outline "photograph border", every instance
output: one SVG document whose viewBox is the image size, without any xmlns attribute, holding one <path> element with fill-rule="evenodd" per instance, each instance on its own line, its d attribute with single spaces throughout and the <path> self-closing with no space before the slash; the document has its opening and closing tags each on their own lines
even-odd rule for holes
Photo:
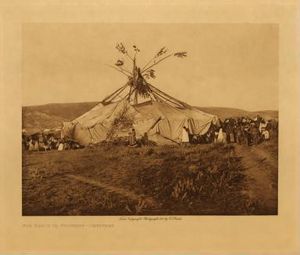
<svg viewBox="0 0 300 255">
<path fill-rule="evenodd" d="M 300 250 L 299 243 L 299 157 L 299 78 L 299 3 L 295 1 L 246 1 L 238 4 L 233 1 L 191 1 L 185 2 L 177 0 L 173 2 L 165 1 L 158 3 L 150 1 L 119 1 L 112 3 L 105 1 L 78 1 L 70 3 L 69 1 L 26 1 L 26 3 L 15 1 L 0 3 L 0 53 L 1 87 L 0 102 L 2 102 L 1 113 L 1 161 L 0 186 L 1 202 L 0 218 L 2 226 L 0 233 L 0 253 L 43 252 L 69 252 L 84 253 L 88 252 L 124 254 L 133 253 L 139 254 L 152 252 L 179 254 L 200 252 L 204 254 L 238 254 L 242 252 L 249 254 L 298 254 Z M 136 217 L 130 217 L 123 220 L 118 217 L 72 217 L 21 217 L 21 145 L 20 141 L 22 94 L 21 84 L 22 42 L 21 34 L 22 24 L 32 22 L 44 23 L 97 22 L 117 23 L 124 22 L 209 23 L 276 23 L 280 25 L 279 54 L 279 112 L 280 126 L 279 149 L 279 210 L 277 216 L 255 216 L 251 217 L 229 216 L 183 217 L 179 220 L 174 219 L 153 221 Z"/>
</svg>

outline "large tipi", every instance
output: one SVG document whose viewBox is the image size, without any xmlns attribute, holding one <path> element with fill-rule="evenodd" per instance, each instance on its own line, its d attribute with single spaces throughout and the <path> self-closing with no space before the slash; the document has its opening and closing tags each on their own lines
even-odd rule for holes
<svg viewBox="0 0 300 255">
<path fill-rule="evenodd" d="M 71 121 L 63 123 L 62 136 L 71 138 L 76 140 L 83 145 L 114 139 L 127 136 L 129 131 L 134 127 L 137 137 L 141 137 L 147 133 L 149 139 L 159 144 L 180 143 L 183 131 L 183 127 L 188 127 L 191 133 L 195 135 L 203 135 L 208 131 L 212 124 L 217 124 L 218 120 L 217 116 L 205 113 L 183 102 L 168 95 L 146 81 L 155 77 L 155 70 L 152 68 L 162 61 L 172 56 L 179 57 L 185 57 L 187 52 L 180 52 L 167 54 L 167 50 L 164 46 L 142 69 L 136 66 L 136 55 L 141 51 L 133 45 L 134 53 L 131 57 L 123 44 L 118 44 L 116 48 L 133 63 L 132 71 L 129 71 L 124 68 L 124 60 L 118 60 L 113 68 L 127 76 L 127 80 L 126 84 L 108 96 L 86 113 Z"/>
</svg>

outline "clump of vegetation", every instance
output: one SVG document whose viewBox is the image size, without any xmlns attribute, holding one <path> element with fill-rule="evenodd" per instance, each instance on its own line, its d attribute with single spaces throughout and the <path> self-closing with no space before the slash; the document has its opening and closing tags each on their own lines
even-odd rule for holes
<svg viewBox="0 0 300 255">
<path fill-rule="evenodd" d="M 117 139 L 116 134 L 121 130 L 130 130 L 128 129 L 132 128 L 133 122 L 133 118 L 130 114 L 129 111 L 129 107 L 128 105 L 124 105 L 124 106 L 122 109 L 114 119 L 112 124 L 107 134 L 107 136 L 106 140 L 115 140 Z"/>
<path fill-rule="evenodd" d="M 247 203 L 249 203 L 247 196 L 242 193 L 244 178 L 243 170 L 240 164 L 240 159 L 232 155 L 233 147 L 216 145 L 200 152 L 202 157 L 195 157 L 195 152 L 197 152 L 197 146 L 186 151 L 178 152 L 171 152 L 172 157 L 167 157 L 161 166 L 151 166 L 144 169 L 140 173 L 140 181 L 149 195 L 156 197 L 160 201 L 171 211 L 181 211 L 185 214 L 203 214 L 208 213 L 212 210 L 218 211 L 218 214 L 229 214 L 227 213 L 245 214 L 249 213 Z"/>
<path fill-rule="evenodd" d="M 149 156 L 153 154 L 154 153 L 154 149 L 153 148 L 149 148 L 146 152 L 145 154 Z"/>
</svg>

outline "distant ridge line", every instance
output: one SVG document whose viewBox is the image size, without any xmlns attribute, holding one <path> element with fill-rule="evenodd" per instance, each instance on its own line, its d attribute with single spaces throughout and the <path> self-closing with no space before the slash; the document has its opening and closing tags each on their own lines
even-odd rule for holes
<svg viewBox="0 0 300 255">
<path fill-rule="evenodd" d="M 78 117 L 88 111 L 100 102 L 80 102 L 76 103 L 51 103 L 42 105 L 28 106 L 22 106 L 22 124 L 23 128 L 30 128 L 34 127 L 45 128 L 52 128 L 57 127 L 61 125 L 62 121 L 70 121 Z M 204 107 L 194 106 L 198 109 L 204 112 L 218 116 L 222 120 L 229 117 L 236 117 L 247 116 L 253 118 L 258 114 L 267 119 L 274 118 L 278 119 L 278 111 L 274 110 L 250 111 L 240 109 L 225 107 Z"/>
</svg>

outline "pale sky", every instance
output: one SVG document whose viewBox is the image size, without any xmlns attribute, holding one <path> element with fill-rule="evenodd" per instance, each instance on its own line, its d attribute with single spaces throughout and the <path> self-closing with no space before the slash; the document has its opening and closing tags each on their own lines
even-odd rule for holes
<svg viewBox="0 0 300 255">
<path fill-rule="evenodd" d="M 122 42 L 130 49 L 133 44 L 138 46 L 141 52 L 137 59 L 141 66 L 156 53 L 161 47 L 165 46 L 171 51 L 188 51 L 188 57 L 183 59 L 173 58 L 166 61 L 157 66 L 156 71 L 157 78 L 149 82 L 174 97 L 196 106 L 214 106 L 239 108 L 252 111 L 259 110 L 278 110 L 278 26 L 270 24 L 95 24 L 44 24 L 25 24 L 23 28 L 23 105 L 34 105 L 52 103 L 99 101 L 127 82 L 127 78 L 106 65 L 115 63 L 117 59 L 123 59 L 128 62 L 115 48 L 117 42 Z"/>
</svg>

